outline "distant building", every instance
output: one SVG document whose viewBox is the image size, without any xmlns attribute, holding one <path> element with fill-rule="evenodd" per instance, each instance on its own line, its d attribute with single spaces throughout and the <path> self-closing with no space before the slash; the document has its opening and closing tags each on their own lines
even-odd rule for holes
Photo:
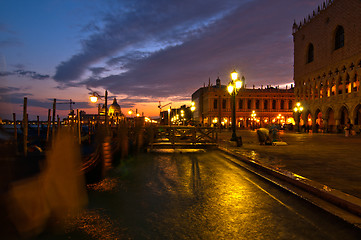
<svg viewBox="0 0 361 240">
<path fill-rule="evenodd" d="M 109 120 L 112 121 L 116 122 L 122 119 L 124 119 L 124 114 L 122 113 L 120 105 L 117 102 L 116 98 L 114 98 L 113 101 L 113 103 L 109 106 L 108 111 Z M 99 104 L 98 110 L 98 114 L 103 117 L 101 118 L 104 119 L 105 111 L 105 106 L 104 104 L 101 108 Z"/>
<path fill-rule="evenodd" d="M 265 126 L 271 123 L 281 124 L 294 123 L 293 118 L 294 95 L 294 91 L 293 87 L 286 89 L 281 89 L 278 87 L 265 86 L 260 88 L 241 88 L 236 97 L 236 126 L 243 128 L 254 126 Z M 209 83 L 208 85 L 200 88 L 192 94 L 192 99 L 195 103 L 196 108 L 194 112 L 194 120 L 201 124 L 210 126 L 215 125 L 227 127 L 231 124 L 231 116 L 232 112 L 231 105 L 231 97 L 227 90 L 226 86 L 221 84 L 221 80 L 218 78 L 214 86 Z M 251 115 L 254 110 L 257 117 L 252 118 Z"/>
<path fill-rule="evenodd" d="M 160 124 L 163 125 L 169 125 L 170 121 L 172 125 L 188 125 L 193 124 L 192 121 L 192 115 L 191 108 L 186 106 L 187 105 L 183 105 L 179 108 L 171 108 L 170 106 L 170 110 L 168 113 L 168 110 L 160 112 Z"/>
<path fill-rule="evenodd" d="M 294 70 L 295 92 L 296 101 L 300 101 L 304 108 L 302 115 L 302 119 L 301 124 L 307 125 L 315 129 L 319 128 L 329 132 L 341 132 L 345 125 L 349 122 L 359 128 L 361 125 L 361 94 L 359 90 L 360 85 L 361 67 L 361 0 L 334 0 L 325 2 L 299 24 L 293 23 L 294 55 Z"/>
<path fill-rule="evenodd" d="M 87 114 L 83 111 L 80 111 L 79 115 L 82 122 L 82 123 L 86 124 L 90 123 L 94 124 L 99 121 L 104 123 L 105 119 L 105 105 L 103 104 L 104 105 L 99 104 L 98 107 L 98 114 Z M 108 114 L 110 123 L 114 123 L 124 119 L 124 115 L 121 110 L 121 108 L 114 97 L 113 103 L 109 106 L 108 110 Z M 77 118 L 76 114 L 73 109 L 68 115 L 68 117 L 64 120 L 66 124 L 71 124 L 76 122 Z"/>
</svg>

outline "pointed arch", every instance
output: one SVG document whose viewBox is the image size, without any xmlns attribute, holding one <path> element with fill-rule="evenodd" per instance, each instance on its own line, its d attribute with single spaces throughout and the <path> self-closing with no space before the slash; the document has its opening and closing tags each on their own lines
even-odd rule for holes
<svg viewBox="0 0 361 240">
<path fill-rule="evenodd" d="M 339 112 L 340 120 L 340 124 L 343 125 L 347 124 L 349 121 L 349 111 L 347 107 L 348 106 L 343 105 L 340 109 Z"/>
<path fill-rule="evenodd" d="M 361 125 L 361 104 L 359 104 L 355 107 L 353 117 L 354 115 L 354 124 L 357 125 Z"/>
</svg>

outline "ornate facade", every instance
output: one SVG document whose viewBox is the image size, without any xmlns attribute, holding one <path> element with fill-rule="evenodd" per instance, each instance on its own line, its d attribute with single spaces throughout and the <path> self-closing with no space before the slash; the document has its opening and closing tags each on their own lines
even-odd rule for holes
<svg viewBox="0 0 361 240">
<path fill-rule="evenodd" d="M 361 0 L 334 0 L 332 1 L 327 1 L 299 24 L 293 23 L 294 51 L 294 70 L 295 92 L 296 101 L 300 101 L 304 108 L 301 117 L 301 124 L 311 127 L 315 130 L 319 128 L 327 132 L 341 132 L 346 123 L 352 123 L 355 127 L 357 132 L 361 125 L 361 94 L 359 90 L 360 85 L 361 67 Z"/>
<path fill-rule="evenodd" d="M 262 87 L 258 89 L 241 88 L 236 97 L 236 114 L 237 126 L 243 128 L 255 126 L 265 126 L 272 122 L 281 124 L 294 123 L 293 118 L 294 95 L 294 91 L 293 87 L 286 89 L 280 89 L 277 87 L 272 87 L 268 86 L 265 88 Z M 208 85 L 198 89 L 197 91 L 192 94 L 192 99 L 195 103 L 196 109 L 194 112 L 194 119 L 198 122 L 205 125 L 218 125 L 220 124 L 227 127 L 231 124 L 231 116 L 232 112 L 231 103 L 231 97 L 225 85 L 221 85 L 221 80 L 218 78 L 215 86 Z M 253 111 L 255 111 L 256 117 L 251 116 Z"/>
</svg>

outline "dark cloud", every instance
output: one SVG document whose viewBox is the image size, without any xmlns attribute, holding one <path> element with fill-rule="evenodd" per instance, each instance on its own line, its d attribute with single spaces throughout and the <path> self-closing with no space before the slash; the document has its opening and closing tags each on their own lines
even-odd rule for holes
<svg viewBox="0 0 361 240">
<path fill-rule="evenodd" d="M 14 88 L 8 87 L 10 88 L 0 88 L 0 102 L 2 103 L 13 104 L 20 104 L 20 105 L 24 103 L 24 97 L 27 97 L 27 103 L 29 107 L 39 107 L 47 109 L 52 109 L 53 107 L 53 99 L 48 99 L 40 100 L 32 98 L 33 94 L 26 92 L 16 92 L 22 90 L 18 88 Z M 59 110 L 69 110 L 70 106 L 70 100 L 68 99 L 58 99 L 56 100 L 57 104 L 56 109 Z M 79 109 L 84 109 L 94 107 L 93 105 L 92 105 L 88 102 L 75 102 L 75 104 L 71 104 L 72 108 L 74 109 L 78 108 Z"/>
<path fill-rule="evenodd" d="M 9 87 L 0 87 L 0 94 L 8 94 L 13 92 L 20 91 L 21 89 L 17 87 L 11 87 L 7 86 Z"/>
<path fill-rule="evenodd" d="M 69 82 L 79 80 L 91 64 L 108 57 L 112 57 L 117 52 L 122 51 L 126 51 L 130 48 L 141 47 L 150 42 L 154 42 L 165 45 L 170 43 L 179 42 L 182 37 L 192 32 L 191 27 L 199 22 L 209 21 L 222 11 L 227 11 L 239 5 L 244 1 L 225 1 L 211 0 L 207 1 L 199 0 L 174 1 L 170 5 L 168 1 L 160 0 L 149 1 L 145 0 L 130 1 L 114 2 L 111 11 L 104 15 L 104 27 L 101 32 L 97 31 L 87 39 L 82 41 L 82 51 L 74 55 L 67 61 L 63 62 L 57 66 L 56 72 L 54 79 L 60 82 Z"/>
<path fill-rule="evenodd" d="M 151 54 L 150 52 L 134 51 L 132 51 L 122 56 L 114 57 L 111 58 L 105 63 L 110 66 L 119 65 L 125 68 L 129 65 L 128 64 L 133 62 L 150 56 Z"/>
<path fill-rule="evenodd" d="M 93 75 L 98 75 L 109 70 L 105 69 L 107 68 L 101 67 L 93 67 L 88 69 L 92 72 Z"/>
<path fill-rule="evenodd" d="M 4 71 L 0 71 L 0 77 L 3 77 L 12 75 L 16 75 L 20 76 L 27 77 L 38 80 L 45 80 L 50 78 L 50 76 L 48 75 L 40 74 L 36 72 L 32 71 L 23 70 L 21 69 L 17 69 L 19 70 L 15 70 L 12 72 Z"/>
<path fill-rule="evenodd" d="M 5 71 L 0 71 L 0 77 L 10 76 L 15 74 L 16 73 Z"/>
<path fill-rule="evenodd" d="M 30 78 L 38 80 L 43 80 L 48 79 L 51 77 L 48 75 L 40 74 L 33 71 L 19 70 L 15 70 L 14 72 L 19 75 L 22 76 L 30 77 Z"/>
<path fill-rule="evenodd" d="M 96 33 L 83 42 L 83 51 L 75 55 L 69 60 L 59 65 L 55 76 L 56 80 L 66 85 L 74 80 L 79 80 L 85 71 L 93 63 L 104 59 L 109 67 L 118 68 L 119 72 L 104 77 L 92 76 L 78 84 L 84 84 L 91 88 L 103 87 L 115 94 L 127 94 L 133 96 L 145 96 L 156 100 L 161 97 L 173 97 L 177 99 L 186 99 L 210 77 L 213 84 L 219 75 L 224 85 L 229 81 L 229 74 L 234 68 L 246 76 L 246 85 L 276 85 L 293 82 L 293 55 L 292 26 L 294 19 L 302 19 L 314 9 L 320 1 L 312 0 L 307 1 L 289 0 L 268 1 L 264 0 L 242 1 L 198 1 L 183 1 L 170 6 L 161 1 L 150 2 L 146 1 L 133 2 L 137 9 L 129 7 L 129 12 L 119 13 L 117 9 L 105 16 L 105 28 Z M 165 46 L 155 51 L 141 51 L 135 49 L 148 49 L 144 45 L 152 43 Z"/>
</svg>

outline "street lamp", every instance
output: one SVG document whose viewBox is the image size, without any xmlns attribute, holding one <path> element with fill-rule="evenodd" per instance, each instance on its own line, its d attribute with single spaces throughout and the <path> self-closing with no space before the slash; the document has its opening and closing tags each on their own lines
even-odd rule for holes
<svg viewBox="0 0 361 240">
<path fill-rule="evenodd" d="M 297 123 L 297 132 L 300 132 L 299 123 L 300 125 L 300 116 L 303 110 L 303 107 L 300 102 L 297 102 L 295 108 L 294 107 L 294 111 L 297 115 L 297 119 L 296 117 Z"/>
<path fill-rule="evenodd" d="M 256 110 L 253 110 L 251 115 L 252 125 L 252 130 L 256 129 L 254 127 L 254 122 L 256 119 L 256 115 L 257 115 L 255 111 Z"/>
<path fill-rule="evenodd" d="M 193 120 L 194 114 L 195 109 L 196 111 L 195 102 L 192 101 L 191 104 L 190 111 L 191 109 L 191 125 Z"/>
<path fill-rule="evenodd" d="M 97 99 L 102 99 L 104 97 L 105 101 L 105 124 L 107 127 L 108 123 L 108 112 L 107 101 L 108 93 L 106 89 L 105 94 L 105 96 L 101 96 L 96 92 L 93 92 L 91 96 L 90 97 L 90 101 L 93 103 L 95 103 L 99 100 Z"/>
<path fill-rule="evenodd" d="M 244 76 L 242 76 L 242 81 L 241 81 L 238 77 L 238 73 L 234 70 L 231 74 L 231 80 L 227 88 L 228 91 L 231 96 L 232 102 L 232 134 L 231 141 L 237 141 L 236 128 L 236 115 L 235 98 L 242 86 L 242 82 L 243 82 L 245 81 Z"/>
<path fill-rule="evenodd" d="M 171 108 L 172 107 L 168 108 L 167 112 L 168 110 L 168 125 L 171 126 Z"/>
</svg>

